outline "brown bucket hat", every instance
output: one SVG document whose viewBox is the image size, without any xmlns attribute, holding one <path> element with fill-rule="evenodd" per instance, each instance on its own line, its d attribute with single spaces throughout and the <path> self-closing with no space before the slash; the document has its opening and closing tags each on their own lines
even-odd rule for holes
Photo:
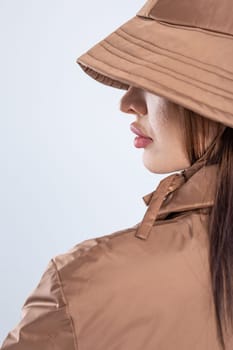
<svg viewBox="0 0 233 350">
<path fill-rule="evenodd" d="M 171 0 L 148 0 L 137 14 L 78 58 L 77 62 L 86 73 L 99 82 L 117 88 L 127 90 L 132 85 L 166 98 L 213 120 L 218 121 L 233 128 L 233 29 L 232 0 Z"/>
</svg>

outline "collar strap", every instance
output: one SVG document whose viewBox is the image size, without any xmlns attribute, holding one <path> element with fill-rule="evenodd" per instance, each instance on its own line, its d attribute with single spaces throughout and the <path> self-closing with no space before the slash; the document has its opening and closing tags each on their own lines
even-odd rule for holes
<svg viewBox="0 0 233 350">
<path fill-rule="evenodd" d="M 185 182 L 185 178 L 182 173 L 177 173 L 171 175 L 160 181 L 159 185 L 156 190 L 143 198 L 146 203 L 146 200 L 149 205 L 141 223 L 139 225 L 135 234 L 135 236 L 144 240 L 148 238 L 160 208 L 163 202 L 170 193 L 174 191 L 179 187 Z"/>
</svg>

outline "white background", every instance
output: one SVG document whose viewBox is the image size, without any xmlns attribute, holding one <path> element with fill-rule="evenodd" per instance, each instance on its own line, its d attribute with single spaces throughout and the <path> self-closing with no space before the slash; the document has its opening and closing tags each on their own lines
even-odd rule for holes
<svg viewBox="0 0 233 350">
<path fill-rule="evenodd" d="M 92 1 L 56 0 L 0 0 L 0 41 L 1 45 L 0 84 L 0 216 L 0 245 L 1 249 L 0 264 L 1 281 L 0 316 L 0 343 L 20 319 L 22 305 L 26 298 L 36 286 L 50 259 L 54 256 L 66 251 L 76 244 L 86 239 L 103 235 L 134 225 L 142 219 L 146 209 L 142 196 L 154 190 L 164 175 L 151 174 L 144 166 L 142 160 L 143 149 L 136 149 L 133 145 L 134 134 L 129 129 L 130 123 L 135 120 L 134 115 L 127 115 L 119 111 L 119 102 L 125 91 L 109 87 L 97 82 L 84 73 L 76 62 L 76 58 L 133 16 L 145 3 L 141 0 L 119 0 L 115 1 L 105 0 Z"/>
</svg>

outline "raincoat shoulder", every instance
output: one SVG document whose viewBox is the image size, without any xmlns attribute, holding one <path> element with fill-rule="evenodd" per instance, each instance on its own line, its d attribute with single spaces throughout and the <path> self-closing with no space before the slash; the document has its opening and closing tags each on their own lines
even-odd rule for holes
<svg viewBox="0 0 233 350">
<path fill-rule="evenodd" d="M 134 231 L 133 227 L 109 235 L 88 239 L 83 241 L 76 245 L 66 253 L 53 257 L 49 262 L 38 284 L 28 297 L 24 303 L 21 310 L 21 319 L 17 326 L 8 334 L 2 345 L 1 350 L 49 350 L 53 349 L 66 350 L 79 350 L 77 334 L 79 329 L 79 320 L 82 314 L 87 315 L 89 307 L 85 310 L 84 305 L 80 304 L 79 296 L 80 292 L 88 293 L 89 285 L 94 273 L 98 272 L 98 260 L 109 247 L 106 243 L 112 236 Z M 86 268 L 91 272 L 90 276 L 86 273 Z M 106 273 L 102 266 L 101 274 Z M 94 302 L 94 299 L 90 298 L 89 303 Z"/>
<path fill-rule="evenodd" d="M 23 305 L 21 322 L 7 335 L 1 350 L 48 350 L 52 349 L 67 350 L 101 350 L 105 349 L 164 350 L 176 349 L 183 350 L 221 350 L 218 340 L 213 300 L 210 285 L 210 278 L 208 260 L 208 220 L 214 197 L 214 187 L 216 176 L 215 166 L 200 171 L 174 191 L 178 182 L 176 176 L 162 182 L 154 192 L 144 197 L 148 207 L 142 221 L 134 226 L 105 235 L 82 241 L 64 254 L 56 256 L 51 260 L 38 285 Z M 233 349 L 233 336 L 227 343 L 227 350 Z M 158 205 L 168 188 L 172 192 Z M 159 206 L 155 221 L 154 215 Z"/>
</svg>

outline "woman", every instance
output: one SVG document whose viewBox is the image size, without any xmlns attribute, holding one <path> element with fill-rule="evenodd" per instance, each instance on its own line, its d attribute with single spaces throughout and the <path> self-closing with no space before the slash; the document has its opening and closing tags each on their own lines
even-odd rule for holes
<svg viewBox="0 0 233 350">
<path fill-rule="evenodd" d="M 144 148 L 143 161 L 146 168 L 153 173 L 176 172 L 164 178 L 156 189 L 143 197 L 147 209 L 141 222 L 130 228 L 81 242 L 65 254 L 54 257 L 50 262 L 36 289 L 28 298 L 23 306 L 21 323 L 6 337 L 1 350 L 95 349 L 128 350 L 172 350 L 208 350 L 233 349 L 233 285 L 232 281 L 233 257 L 232 213 L 233 181 L 233 143 L 232 88 L 233 21 L 230 9 L 230 0 L 222 2 L 220 14 L 217 0 L 211 2 L 211 12 L 208 1 L 168 0 L 149 0 L 134 17 L 76 60 L 86 73 L 98 81 L 110 86 L 127 90 L 120 102 L 120 111 L 136 115 L 130 129 L 136 134 L 135 147 Z"/>
</svg>

